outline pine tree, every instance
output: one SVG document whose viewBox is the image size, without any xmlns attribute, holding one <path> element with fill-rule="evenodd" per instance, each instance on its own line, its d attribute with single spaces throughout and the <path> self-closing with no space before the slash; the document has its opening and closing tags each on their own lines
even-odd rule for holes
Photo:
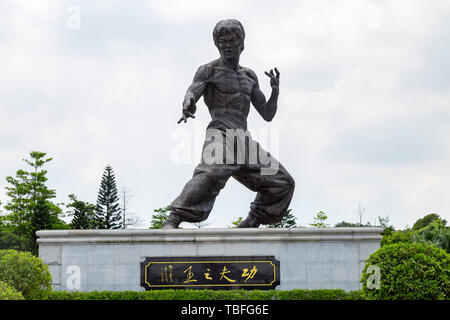
<svg viewBox="0 0 450 320">
<path fill-rule="evenodd" d="M 122 219 L 121 210 L 119 204 L 119 198 L 115 180 L 115 176 L 110 165 L 107 165 L 104 171 L 102 178 L 97 200 L 96 212 L 94 218 L 96 229 L 117 229 L 122 228 Z"/>
<path fill-rule="evenodd" d="M 288 209 L 280 222 L 268 225 L 267 227 L 270 228 L 295 228 L 296 226 L 296 219 L 297 219 L 294 215 L 290 213 L 292 210 L 293 209 Z"/>
<path fill-rule="evenodd" d="M 72 220 L 70 224 L 72 229 L 91 229 L 95 228 L 94 222 L 94 218 L 96 209 L 96 205 L 92 204 L 78 200 L 74 194 L 69 194 L 69 198 L 72 202 L 67 205 L 68 208 L 72 208 L 74 210 L 69 212 L 69 215 L 73 216 Z"/>
</svg>

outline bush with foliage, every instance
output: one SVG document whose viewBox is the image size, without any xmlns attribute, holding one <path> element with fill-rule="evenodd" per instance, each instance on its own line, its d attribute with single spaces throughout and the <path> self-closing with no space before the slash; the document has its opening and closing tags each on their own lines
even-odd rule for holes
<svg viewBox="0 0 450 320">
<path fill-rule="evenodd" d="M 5 282 L 0 280 L 0 300 L 22 300 L 24 299 L 22 294 L 18 291 L 9 285 Z"/>
<path fill-rule="evenodd" d="M 445 220 L 439 220 L 439 219 L 432 222 L 425 227 L 416 232 L 413 233 L 412 238 L 414 242 L 426 243 L 431 244 L 439 248 L 445 250 L 448 254 L 450 251 L 450 228 L 445 226 L 446 223 Z"/>
<path fill-rule="evenodd" d="M 19 252 L 15 250 L 0 250 L 0 280 L 7 283 L 18 291 L 20 291 L 25 299 L 45 299 L 51 290 L 51 277 L 47 265 L 43 263 L 41 259 L 34 256 L 28 252 Z"/>
<path fill-rule="evenodd" d="M 381 241 L 381 245 L 382 247 L 388 245 L 399 243 L 409 243 L 413 242 L 413 232 L 411 229 L 399 230 L 394 230 L 393 228 L 389 228 L 389 229 L 384 230 L 382 234 L 383 237 Z"/>
<path fill-rule="evenodd" d="M 106 291 L 79 292 L 53 291 L 48 297 L 48 299 L 55 300 L 360 300 L 364 299 L 364 295 L 362 291 L 355 291 L 347 292 L 341 289 L 327 289 L 309 290 L 305 289 L 283 290 L 201 290 L 180 290 L 168 289 L 166 290 L 142 291 L 124 291 L 120 292 Z"/>
<path fill-rule="evenodd" d="M 446 220 L 442 219 L 437 214 L 430 214 L 416 221 L 412 229 L 399 230 L 395 231 L 393 227 L 389 227 L 384 230 L 382 234 L 381 246 L 397 243 L 410 243 L 415 242 L 431 244 L 450 253 L 450 227 L 446 227 Z"/>
<path fill-rule="evenodd" d="M 421 243 L 397 243 L 382 247 L 372 254 L 366 261 L 361 279 L 363 291 L 368 299 L 393 300 L 440 299 L 450 299 L 450 255 L 443 250 L 429 244 Z M 368 284 L 374 275 L 368 267 L 375 266 L 379 268 L 380 273 L 380 284 L 379 288 L 369 289 Z"/>
<path fill-rule="evenodd" d="M 426 227 L 431 223 L 438 220 L 442 222 L 443 222 L 444 226 L 446 223 L 446 221 L 441 219 L 441 218 L 438 214 L 434 213 L 432 213 L 427 215 L 422 218 L 417 220 L 414 224 L 412 228 L 414 230 L 418 230 L 422 229 Z"/>
</svg>

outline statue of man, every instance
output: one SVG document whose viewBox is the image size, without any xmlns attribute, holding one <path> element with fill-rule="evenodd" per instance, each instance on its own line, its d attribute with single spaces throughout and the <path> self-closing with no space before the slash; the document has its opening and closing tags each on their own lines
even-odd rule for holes
<svg viewBox="0 0 450 320">
<path fill-rule="evenodd" d="M 244 48 L 245 31 L 240 22 L 233 19 L 218 21 L 213 32 L 214 42 L 220 53 L 220 58 L 199 67 L 188 89 L 183 102 L 182 116 L 178 123 L 195 117 L 196 103 L 202 96 L 212 118 L 207 128 L 206 139 L 203 148 L 202 160 L 195 170 L 192 178 L 184 187 L 181 193 L 172 203 L 170 215 L 163 225 L 163 229 L 176 229 L 181 222 L 200 222 L 206 220 L 212 210 L 216 197 L 225 185 L 228 179 L 232 177 L 256 193 L 256 199 L 251 203 L 248 215 L 237 227 L 244 228 L 256 228 L 263 224 L 278 223 L 286 213 L 294 192 L 294 180 L 283 166 L 273 157 L 262 149 L 258 143 L 252 139 L 247 129 L 247 118 L 251 103 L 264 120 L 271 121 L 276 114 L 280 74 L 277 68 L 264 73 L 270 77 L 272 92 L 268 102 L 260 89 L 257 76 L 252 70 L 239 65 L 240 55 Z M 272 167 L 276 163 L 276 170 L 268 170 L 263 175 L 262 170 Z M 236 145 L 244 140 L 244 147 L 235 149 Z M 208 161 L 208 151 L 215 161 Z"/>
</svg>

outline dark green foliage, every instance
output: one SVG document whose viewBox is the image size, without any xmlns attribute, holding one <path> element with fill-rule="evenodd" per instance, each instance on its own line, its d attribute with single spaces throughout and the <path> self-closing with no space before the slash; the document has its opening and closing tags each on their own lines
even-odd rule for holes
<svg viewBox="0 0 450 320">
<path fill-rule="evenodd" d="M 119 198 L 114 174 L 112 168 L 108 165 L 105 169 L 102 178 L 97 200 L 96 212 L 94 219 L 96 228 L 101 229 L 118 229 L 123 228 L 121 209 L 119 205 Z"/>
<path fill-rule="evenodd" d="M 450 251 L 450 228 L 446 226 L 446 221 L 439 218 L 439 216 L 432 214 L 420 219 L 414 224 L 416 227 L 425 225 L 425 227 L 418 229 L 414 229 L 396 230 L 392 227 L 388 227 L 383 231 L 381 245 L 383 246 L 396 243 L 410 243 L 415 242 L 431 244 L 441 249 L 446 250 L 448 254 Z"/>
<path fill-rule="evenodd" d="M 295 228 L 296 226 L 296 219 L 297 219 L 294 215 L 290 213 L 292 210 L 293 209 L 288 209 L 280 222 L 273 224 L 268 225 L 267 227 L 270 228 Z"/>
<path fill-rule="evenodd" d="M 259 290 L 170 290 L 138 291 L 129 291 L 115 292 L 109 291 L 77 292 L 52 292 L 47 299 L 54 300 L 361 300 L 365 298 L 361 291 L 355 291 L 349 292 L 339 289 L 331 289 L 309 290 L 304 289 L 284 290 L 269 290 L 265 291 Z"/>
<path fill-rule="evenodd" d="M 417 231 L 412 234 L 412 240 L 415 242 L 426 243 L 431 244 L 439 248 L 444 250 L 448 253 L 450 253 L 450 228 L 446 226 L 446 221 L 444 220 L 436 219 L 429 224 L 425 227 Z"/>
<path fill-rule="evenodd" d="M 446 224 L 446 221 L 441 219 L 439 215 L 435 213 L 432 213 L 427 215 L 422 218 L 417 220 L 414 224 L 412 228 L 412 230 L 419 230 L 426 227 L 432 222 L 436 220 L 442 220 L 443 223 Z"/>
<path fill-rule="evenodd" d="M 383 232 L 383 237 L 381 241 L 381 246 L 384 246 L 397 243 L 411 243 L 412 241 L 413 233 L 411 229 L 399 230 L 389 229 L 391 230 L 385 230 L 384 234 Z"/>
<path fill-rule="evenodd" d="M 338 223 L 333 227 L 370 227 L 373 226 L 369 223 L 366 224 L 354 223 L 343 221 Z"/>
<path fill-rule="evenodd" d="M 388 226 L 389 221 L 389 217 L 385 216 L 387 217 L 378 216 L 377 218 L 378 222 L 373 225 L 369 222 L 365 223 L 354 223 L 343 221 L 338 223 L 333 227 L 381 227 L 386 229 L 389 228 L 393 228 L 392 226 Z"/>
<path fill-rule="evenodd" d="M 155 214 L 153 215 L 152 216 L 151 224 L 149 228 L 150 229 L 161 229 L 164 222 L 168 217 L 168 213 L 169 213 L 171 209 L 171 205 L 168 205 L 168 206 L 156 209 L 154 209 Z"/>
<path fill-rule="evenodd" d="M 0 300 L 22 300 L 24 299 L 22 294 L 11 286 L 9 285 L 5 282 L 0 280 Z"/>
<path fill-rule="evenodd" d="M 0 280 L 5 282 L 9 285 L 20 291 L 25 299 L 45 299 L 51 290 L 51 277 L 47 265 L 43 263 L 41 259 L 34 256 L 28 252 L 20 252 L 13 250 L 0 250 Z"/>
<path fill-rule="evenodd" d="M 74 194 L 70 194 L 68 198 L 72 201 L 66 207 L 73 209 L 69 213 L 70 216 L 73 216 L 71 223 L 70 222 L 71 229 L 95 229 L 95 223 L 94 218 L 95 214 L 96 206 L 92 204 L 78 200 Z"/>
<path fill-rule="evenodd" d="M 381 247 L 366 260 L 361 279 L 363 290 L 368 299 L 394 300 L 439 299 L 450 299 L 450 255 L 443 250 L 439 249 L 432 245 L 420 243 L 397 243 Z M 369 279 L 374 274 L 367 269 L 371 266 L 375 266 L 379 268 L 380 274 L 380 285 L 379 289 L 369 289 L 367 284 Z"/>
<path fill-rule="evenodd" d="M 8 184 L 6 188 L 9 200 L 4 207 L 7 212 L 3 219 L 4 224 L 8 226 L 8 230 L 20 240 L 19 249 L 30 251 L 37 255 L 37 248 L 35 231 L 43 229 L 56 229 L 67 228 L 67 224 L 58 217 L 62 216 L 62 209 L 51 201 L 57 196 L 55 190 L 48 188 L 46 184 L 47 180 L 47 171 L 43 169 L 44 165 L 53 159 L 49 158 L 45 159 L 46 154 L 38 151 L 34 151 L 30 153 L 31 160 L 23 159 L 27 164 L 32 167 L 32 171 L 18 170 L 15 177 L 8 176 L 6 179 Z M 8 240 L 13 240 L 10 236 Z"/>
<path fill-rule="evenodd" d="M 0 223 L 0 250 L 5 249 L 25 250 L 21 247 L 25 242 L 21 236 L 15 232 L 15 230 L 14 226 L 7 225 Z"/>
</svg>

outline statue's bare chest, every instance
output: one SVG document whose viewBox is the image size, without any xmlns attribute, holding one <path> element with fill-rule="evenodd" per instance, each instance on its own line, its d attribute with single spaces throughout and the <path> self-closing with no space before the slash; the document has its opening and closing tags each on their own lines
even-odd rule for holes
<svg viewBox="0 0 450 320">
<path fill-rule="evenodd" d="M 254 85 L 254 81 L 250 78 L 244 70 L 240 70 L 235 72 L 221 69 L 216 69 L 213 76 L 208 81 L 210 85 L 212 90 L 217 94 L 233 95 L 238 94 L 250 96 L 252 89 Z"/>
</svg>

